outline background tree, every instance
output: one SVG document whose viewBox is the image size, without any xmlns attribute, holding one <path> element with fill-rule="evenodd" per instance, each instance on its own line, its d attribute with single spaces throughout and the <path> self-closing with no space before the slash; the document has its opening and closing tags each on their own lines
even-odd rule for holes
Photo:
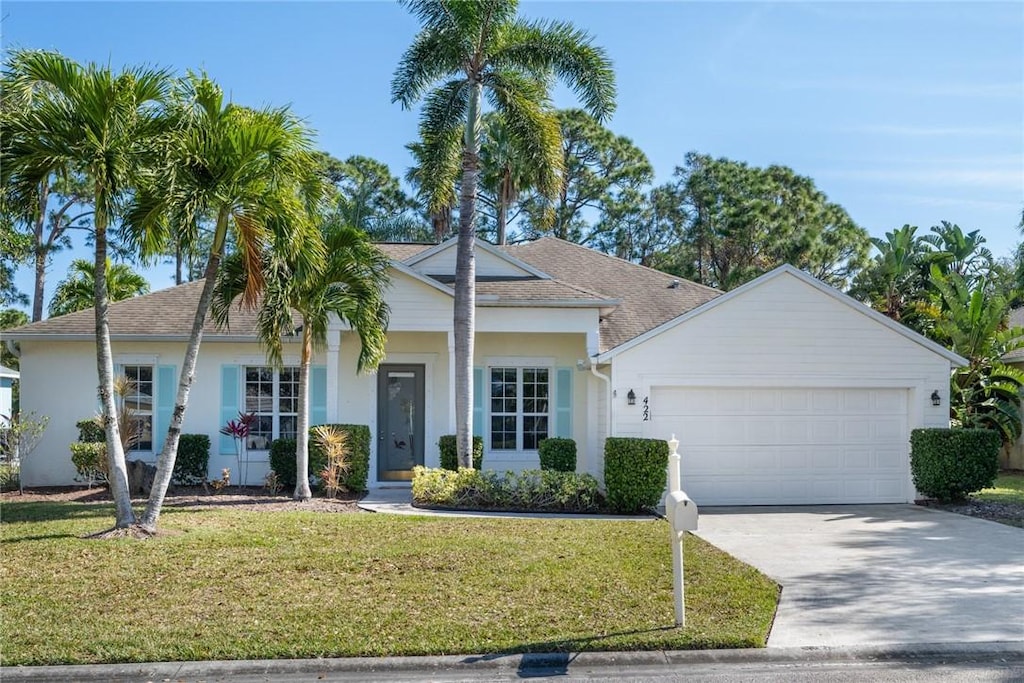
<svg viewBox="0 0 1024 683">
<path fill-rule="evenodd" d="M 0 305 L 5 307 L 14 304 L 26 305 L 30 301 L 16 286 L 14 280 L 17 267 L 22 263 L 26 262 L 31 252 L 31 241 L 28 236 L 15 230 L 12 223 L 5 220 L 0 220 Z"/>
<path fill-rule="evenodd" d="M 298 312 L 302 319 L 299 372 L 298 419 L 296 438 L 296 485 L 294 499 L 310 500 L 308 443 L 309 437 L 309 373 L 313 355 L 326 347 L 328 328 L 332 314 L 349 325 L 359 336 L 361 344 L 357 368 L 359 372 L 375 370 L 384 357 L 388 312 L 384 297 L 390 259 L 372 244 L 362 231 L 345 225 L 336 213 L 324 226 L 323 240 L 327 258 L 322 264 L 283 261 L 270 252 L 264 257 L 266 286 L 258 319 L 260 339 L 267 350 L 270 363 L 279 368 L 283 362 L 282 338 L 294 333 L 292 311 Z M 249 275 L 243 259 L 236 254 L 226 258 L 213 300 L 213 314 L 219 325 L 228 325 L 231 305 L 247 288 Z"/>
<path fill-rule="evenodd" d="M 985 279 L 994 264 L 993 254 L 983 245 L 986 241 L 978 229 L 965 234 L 959 226 L 943 220 L 939 225 L 930 227 L 930 234 L 921 237 L 921 241 L 931 246 L 932 250 L 925 259 L 929 267 L 933 264 L 938 267 L 942 275 L 956 274 L 967 280 Z"/>
<path fill-rule="evenodd" d="M 0 310 L 0 332 L 22 326 L 29 322 L 28 314 L 18 309 L 9 308 Z M 20 370 L 20 358 L 9 349 L 6 343 L 0 343 L 0 365 L 16 370 Z M 20 412 L 20 381 L 14 381 L 12 388 L 12 412 L 16 414 Z"/>
<path fill-rule="evenodd" d="M 94 303 L 95 279 L 95 264 L 84 259 L 74 259 L 69 267 L 67 277 L 58 283 L 49 307 L 49 313 L 51 317 L 63 315 L 92 307 Z M 106 278 L 109 300 L 113 302 L 148 293 L 150 288 L 146 279 L 125 264 L 111 264 L 109 258 L 106 263 Z"/>
<path fill-rule="evenodd" d="M 461 159 L 457 141 L 437 146 L 448 152 L 448 157 L 442 159 L 436 155 L 437 149 L 432 150 L 436 153 L 431 157 L 426 146 L 423 142 L 409 143 L 406 147 L 414 159 L 414 165 L 407 170 L 405 178 L 414 188 L 418 202 L 430 225 L 430 234 L 428 239 L 421 241 L 433 241 L 438 243 L 450 237 L 454 231 L 456 212 L 456 205 L 458 201 L 457 182 Z M 417 241 L 417 233 L 398 241 Z M 454 137 L 458 136 L 458 131 L 454 130 Z"/>
<path fill-rule="evenodd" d="M 560 190 L 553 198 L 542 192 L 532 193 L 522 202 L 530 237 L 549 235 L 582 244 L 591 244 L 596 240 L 591 227 L 598 213 L 622 210 L 621 204 L 628 199 L 622 195 L 636 192 L 653 179 L 653 169 L 644 153 L 627 137 L 617 136 L 586 112 L 578 109 L 570 109 L 557 112 L 561 139 L 561 164 L 562 174 Z"/>
<path fill-rule="evenodd" d="M 559 131 L 548 93 L 553 76 L 569 85 L 593 116 L 604 118 L 614 107 L 614 78 L 609 60 L 586 33 L 564 22 L 530 22 L 518 18 L 516 0 L 486 0 L 470 3 L 453 0 L 405 0 L 404 4 L 423 26 L 404 54 L 392 80 L 392 99 L 407 108 L 424 98 L 420 126 L 423 149 L 423 176 L 455 181 L 448 174 L 455 154 L 461 156 L 458 250 L 455 278 L 454 326 L 457 445 L 460 465 L 472 468 L 472 368 L 475 304 L 475 275 L 474 246 L 479 168 L 480 124 L 484 97 L 501 115 L 509 131 L 534 157 L 553 167 L 560 166 Z M 430 195 L 430 211 L 444 210 L 450 195 L 443 191 Z"/>
<path fill-rule="evenodd" d="M 136 521 L 128 492 L 123 449 L 120 443 L 113 389 L 113 364 L 110 343 L 106 273 L 108 228 L 117 215 L 117 199 L 130 187 L 139 169 L 146 164 L 157 136 L 167 126 L 162 104 L 167 98 L 170 80 L 165 71 L 130 67 L 116 74 L 109 66 L 81 65 L 55 52 L 15 51 L 5 65 L 5 79 L 16 78 L 33 85 L 34 92 L 43 93 L 28 115 L 6 118 L 7 130 L 0 147 L 0 173 L 5 187 L 38 187 L 54 174 L 68 170 L 82 175 L 88 182 L 94 207 L 95 327 L 100 400 L 105 423 L 110 487 L 116 506 L 116 527 L 128 527 Z"/>
<path fill-rule="evenodd" d="M 203 216 L 215 216 L 213 237 L 204 273 L 204 279 L 181 369 L 175 402 L 164 443 L 157 460 L 157 472 L 140 526 L 147 531 L 155 530 L 172 473 L 205 321 L 229 234 L 233 234 L 239 255 L 249 274 L 241 299 L 243 306 L 256 307 L 264 286 L 262 256 L 268 249 L 286 258 L 315 263 L 324 257 L 322 247 L 309 237 L 324 188 L 312 150 L 310 133 L 288 109 L 266 108 L 258 110 L 225 102 L 222 89 L 205 75 L 191 74 L 180 86 L 173 110 L 176 126 L 163 140 L 164 162 L 141 184 L 127 218 L 130 234 L 144 255 L 158 254 L 171 237 L 167 231 L 177 230 L 177 240 L 194 244 Z"/>
<path fill-rule="evenodd" d="M 849 280 L 866 264 L 870 242 L 866 231 L 856 225 L 842 207 L 829 201 L 815 186 L 812 180 L 782 166 L 759 168 L 743 163 L 690 152 L 687 156 L 685 165 L 676 169 L 678 199 L 687 216 L 681 243 L 660 261 L 665 268 L 701 283 L 727 290 L 742 284 L 784 263 L 789 263 L 836 287 L 845 288 Z"/>
</svg>

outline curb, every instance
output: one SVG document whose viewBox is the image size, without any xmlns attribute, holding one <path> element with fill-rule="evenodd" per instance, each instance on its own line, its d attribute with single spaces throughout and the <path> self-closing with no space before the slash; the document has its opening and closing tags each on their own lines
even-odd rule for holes
<svg viewBox="0 0 1024 683">
<path fill-rule="evenodd" d="M 933 643 L 844 647 L 815 647 L 756 649 L 508 654 L 432 656 L 372 657 L 317 659 L 208 661 L 23 667 L 0 666 L 0 677 L 4 682 L 91 681 L 181 680 L 208 679 L 228 676 L 358 674 L 444 673 L 471 674 L 475 673 L 564 674 L 622 667 L 669 667 L 704 664 L 740 664 L 878 662 L 942 658 L 947 661 L 1010 658 L 1024 660 L 1024 641 L 973 643 Z"/>
</svg>

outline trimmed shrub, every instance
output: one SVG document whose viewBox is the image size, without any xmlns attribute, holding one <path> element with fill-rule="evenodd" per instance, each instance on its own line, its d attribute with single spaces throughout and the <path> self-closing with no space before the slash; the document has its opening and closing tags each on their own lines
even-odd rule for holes
<svg viewBox="0 0 1024 683">
<path fill-rule="evenodd" d="M 86 443 L 105 443 L 106 440 L 104 428 L 97 417 L 93 417 L 77 421 L 76 426 L 79 431 L 79 442 Z"/>
<path fill-rule="evenodd" d="M 198 485 L 207 479 L 210 448 L 210 439 L 208 435 L 202 434 L 181 434 L 171 481 L 177 485 Z"/>
<path fill-rule="evenodd" d="M 920 493 L 943 502 L 963 499 L 967 494 L 992 486 L 998 474 L 998 457 L 1002 439 L 998 432 L 986 429 L 956 429 L 926 428 L 913 430 L 911 434 L 911 468 L 914 485 Z"/>
<path fill-rule="evenodd" d="M 9 462 L 4 463 L 0 463 L 0 491 L 5 492 L 19 489 L 20 474 L 19 470 L 19 466 Z"/>
<path fill-rule="evenodd" d="M 566 438 L 549 438 L 541 441 L 539 447 L 540 469 L 564 472 L 575 472 L 577 464 L 577 446 L 574 440 Z"/>
<path fill-rule="evenodd" d="M 458 469 L 458 460 L 456 435 L 444 435 L 439 438 L 438 444 L 440 455 L 440 465 L 442 469 L 454 471 Z M 473 455 L 472 457 L 474 469 L 479 470 L 482 468 L 483 449 L 483 438 L 480 436 L 473 436 Z"/>
<path fill-rule="evenodd" d="M 107 466 L 106 443 L 89 443 L 75 442 L 70 445 L 71 458 L 77 472 L 76 480 L 86 482 L 91 489 L 92 483 L 107 483 Z"/>
<path fill-rule="evenodd" d="M 350 466 L 342 481 L 347 490 L 357 492 L 366 491 L 369 472 L 370 446 L 370 431 L 367 425 L 341 424 L 328 425 L 335 427 L 347 434 L 349 449 Z M 296 443 L 294 439 L 277 439 L 271 443 L 269 457 L 271 470 L 276 473 L 280 483 L 285 489 L 294 488 L 296 481 L 296 464 L 295 459 Z M 326 456 L 318 446 L 311 431 L 309 443 L 309 474 L 315 475 L 323 470 L 327 463 Z"/>
<path fill-rule="evenodd" d="M 604 500 L 600 493 L 598 481 L 592 475 L 546 470 L 528 470 L 518 473 L 463 469 L 455 471 L 442 468 L 430 469 L 418 466 L 414 470 L 412 489 L 414 506 L 456 509 L 514 511 L 525 512 L 555 512 L 588 513 L 601 511 L 604 507 Z"/>
<path fill-rule="evenodd" d="M 605 441 L 604 458 L 604 474 L 606 493 L 609 505 L 616 512 L 628 514 L 641 512 L 658 504 L 666 485 L 669 450 L 667 441 L 656 439 L 609 437 Z"/>
</svg>

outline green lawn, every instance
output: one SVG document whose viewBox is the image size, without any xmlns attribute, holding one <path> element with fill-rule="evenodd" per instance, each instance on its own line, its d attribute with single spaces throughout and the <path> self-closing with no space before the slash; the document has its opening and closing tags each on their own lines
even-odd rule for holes
<svg viewBox="0 0 1024 683">
<path fill-rule="evenodd" d="M 81 539 L 111 522 L 112 508 L 103 504 L 13 502 L 0 509 L 0 639 L 3 665 L 176 660 L 629 649 L 763 647 L 777 604 L 778 586 L 755 570 L 692 536 L 686 540 L 687 627 L 674 629 L 668 527 L 661 521 L 516 520 L 225 510 L 168 510 L 161 521 L 168 534 L 148 541 Z"/>
<path fill-rule="evenodd" d="M 1024 473 L 1005 473 L 998 476 L 993 486 L 976 493 L 971 497 L 981 500 L 990 502 L 1024 504 Z"/>
</svg>

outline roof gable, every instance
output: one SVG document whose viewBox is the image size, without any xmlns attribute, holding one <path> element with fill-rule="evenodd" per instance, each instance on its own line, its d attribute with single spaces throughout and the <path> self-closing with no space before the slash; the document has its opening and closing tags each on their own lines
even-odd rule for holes
<svg viewBox="0 0 1024 683">
<path fill-rule="evenodd" d="M 780 277 L 792 277 L 871 320 L 940 356 L 957 366 L 962 366 L 968 364 L 965 359 L 942 346 L 831 287 L 787 263 L 773 270 L 692 310 L 686 312 L 600 355 L 599 360 L 607 360 L 685 322 L 738 298 L 750 291 Z"/>
<path fill-rule="evenodd" d="M 475 264 L 477 278 L 501 278 L 532 277 L 542 279 L 551 279 L 550 275 L 502 250 L 479 239 L 475 239 Z M 452 238 L 433 247 L 420 252 L 405 260 L 406 264 L 421 273 L 428 275 L 454 276 L 458 243 L 457 238 Z"/>
</svg>

